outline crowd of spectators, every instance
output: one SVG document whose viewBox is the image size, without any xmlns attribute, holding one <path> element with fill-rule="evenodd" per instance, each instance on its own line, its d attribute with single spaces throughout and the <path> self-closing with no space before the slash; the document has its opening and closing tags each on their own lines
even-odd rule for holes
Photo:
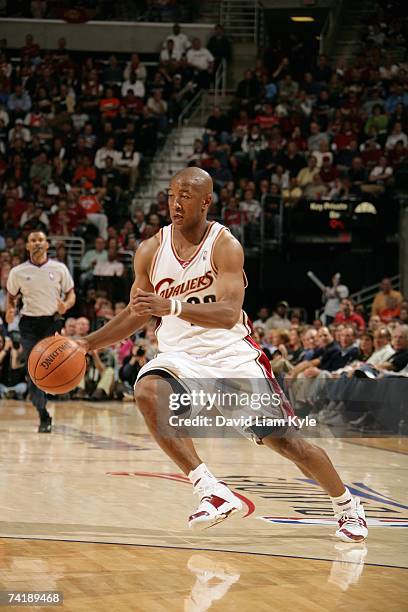
<svg viewBox="0 0 408 612">
<path fill-rule="evenodd" d="M 16 52 L 3 47 L 0 57 L 0 251 L 4 251 L 2 275 L 5 279 L 7 267 L 21 262 L 25 255 L 24 250 L 18 246 L 30 230 L 40 229 L 53 236 L 66 237 L 76 236 L 84 238 L 88 250 L 99 238 L 103 239 L 110 265 L 98 263 L 97 276 L 123 276 L 122 253 L 133 254 L 140 241 L 151 236 L 169 221 L 166 197 L 160 194 L 148 213 L 137 209 L 131 216 L 131 203 L 143 170 L 183 108 L 200 87 L 209 87 L 216 57 L 196 38 L 191 41 L 176 23 L 165 38 L 153 65 L 146 66 L 136 52 L 129 57 L 95 57 L 69 52 L 65 38 L 60 38 L 56 51 L 42 51 L 32 35 L 28 34 L 16 60 Z M 94 263 L 90 265 L 81 263 L 80 287 L 86 289 Z M 54 246 L 62 259 L 72 267 L 69 253 L 64 253 L 64 245 L 57 242 Z M 218 27 L 213 36 L 216 42 L 221 38 Z M 83 261 L 90 261 L 88 253 Z"/>
<path fill-rule="evenodd" d="M 0 16 L 40 19 L 61 19 L 73 23 L 79 23 L 91 20 L 104 20 L 166 22 L 182 21 L 187 22 L 196 21 L 200 15 L 199 2 L 195 0 L 132 0 L 132 2 L 107 0 L 15 0 L 11 2 L 7 0 L 0 4 Z"/>
<path fill-rule="evenodd" d="M 216 195 L 213 213 L 231 226 L 238 238 L 248 231 L 250 241 L 257 241 L 259 223 L 262 212 L 264 220 L 273 224 L 278 202 L 282 201 L 286 207 L 297 209 L 307 200 L 353 201 L 370 200 L 380 215 L 396 215 L 390 201 L 399 174 L 408 168 L 408 107 L 407 20 L 396 10 L 402 6 L 400 0 L 391 0 L 383 12 L 381 1 L 377 3 L 378 12 L 366 28 L 360 52 L 349 64 L 339 59 L 335 65 L 324 55 L 311 55 L 309 45 L 292 36 L 284 42 L 277 39 L 266 49 L 253 68 L 246 70 L 238 85 L 232 110 L 224 112 L 217 106 L 208 119 L 203 136 L 194 143 L 194 151 L 186 163 L 200 166 L 209 171 L 215 182 Z"/>
<path fill-rule="evenodd" d="M 129 207 L 144 160 L 153 156 L 159 142 L 198 87 L 209 88 L 215 65 L 231 56 L 231 46 L 219 26 L 205 48 L 198 39 L 190 41 L 177 24 L 163 43 L 156 68 L 146 67 L 136 52 L 125 62 L 113 55 L 108 58 L 76 58 L 62 37 L 55 52 L 43 52 L 29 34 L 20 52 L 20 62 L 12 64 L 6 48 L 0 55 L 0 188 L 1 208 L 0 247 L 0 312 L 5 311 L 5 288 L 9 269 L 25 259 L 25 237 L 31 229 L 40 229 L 59 237 L 83 236 L 88 247 L 77 271 L 62 241 L 55 243 L 56 257 L 74 271 L 81 298 L 74 319 L 65 321 L 63 334 L 81 336 L 103 324 L 123 308 L 129 279 L 123 256 L 134 252 L 140 243 L 169 222 L 166 193 L 160 191 L 147 214 L 138 208 L 130 216 Z M 407 88 L 405 21 L 393 19 L 390 12 L 379 28 L 368 24 L 363 51 L 350 66 L 331 66 L 326 56 L 311 56 L 309 48 L 291 38 L 287 47 L 278 41 L 267 49 L 239 84 L 231 112 L 215 107 L 185 164 L 206 168 L 214 180 L 214 202 L 209 216 L 223 221 L 239 239 L 256 245 L 261 217 L 274 224 L 278 201 L 295 208 L 303 198 L 323 199 L 358 198 L 367 193 L 379 203 L 407 158 Z M 290 310 L 285 301 L 279 303 L 272 314 L 263 306 L 254 324 L 254 337 L 264 348 L 277 375 L 293 381 L 318 381 L 345 368 L 347 378 L 381 348 L 381 338 L 391 342 L 390 354 L 381 362 L 374 360 L 376 376 L 390 371 L 406 373 L 407 356 L 406 333 L 408 305 L 401 295 L 396 296 L 386 282 L 374 303 L 371 318 L 333 283 L 325 298 L 324 320 L 308 325 L 301 310 Z M 81 399 L 129 398 L 137 371 L 155 352 L 154 324 L 118 346 L 90 355 L 87 377 L 72 396 Z M 21 397 L 26 392 L 20 375 L 18 328 L 4 331 L 0 395 Z M 299 401 L 311 404 L 321 391 L 320 382 L 301 392 Z M 291 385 L 292 396 L 298 382 Z"/>
<path fill-rule="evenodd" d="M 270 360 L 272 369 L 291 399 L 297 413 L 316 415 L 319 421 L 331 427 L 340 427 L 341 434 L 348 429 L 365 433 L 383 431 L 398 431 L 400 423 L 404 423 L 406 407 L 406 387 L 408 376 L 408 300 L 404 299 L 401 293 L 392 289 L 389 279 L 384 279 L 372 303 L 370 313 L 366 313 L 362 304 L 355 306 L 351 298 L 339 296 L 348 288 L 342 285 L 340 294 L 327 287 L 324 297 L 331 295 L 332 302 L 337 299 L 338 311 L 333 307 L 333 316 L 327 317 L 324 313 L 310 325 L 302 321 L 302 312 L 296 309 L 290 310 L 286 301 L 279 302 L 272 314 L 266 306 L 259 309 L 257 319 L 253 322 L 255 340 L 259 343 Z M 368 385 L 361 385 L 361 379 L 368 379 Z M 377 379 L 377 385 L 372 386 L 372 379 Z"/>
</svg>

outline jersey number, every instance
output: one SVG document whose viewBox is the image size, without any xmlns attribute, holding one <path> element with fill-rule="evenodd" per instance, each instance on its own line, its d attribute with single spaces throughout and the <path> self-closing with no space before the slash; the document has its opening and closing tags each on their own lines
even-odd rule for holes
<svg viewBox="0 0 408 612">
<path fill-rule="evenodd" d="M 216 300 L 216 296 L 214 295 L 205 295 L 202 301 L 204 303 L 208 303 L 215 302 Z M 201 302 L 200 298 L 193 296 L 185 300 L 189 303 L 193 304 L 197 304 L 201 303 Z M 194 326 L 196 324 L 190 323 L 191 326 Z"/>
<path fill-rule="evenodd" d="M 216 296 L 214 295 L 206 295 L 203 299 L 203 303 L 208 303 L 217 301 L 216 300 Z M 201 302 L 200 298 L 196 297 L 191 297 L 186 300 L 189 303 L 193 304 L 197 304 L 201 303 Z"/>
</svg>

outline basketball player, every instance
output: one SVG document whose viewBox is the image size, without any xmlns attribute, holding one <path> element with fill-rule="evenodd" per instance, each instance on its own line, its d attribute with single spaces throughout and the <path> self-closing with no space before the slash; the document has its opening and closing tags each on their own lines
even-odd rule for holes
<svg viewBox="0 0 408 612">
<path fill-rule="evenodd" d="M 40 231 L 33 231 L 28 235 L 26 246 L 29 253 L 29 260 L 11 269 L 9 275 L 7 283 L 7 299 L 6 320 L 8 324 L 12 323 L 15 315 L 18 295 L 22 296 L 23 304 L 19 326 L 26 363 L 32 349 L 38 341 L 54 334 L 59 328 L 57 320 L 57 315 L 62 315 L 74 305 L 75 301 L 74 283 L 66 265 L 55 260 L 49 260 L 47 256 L 49 245 L 46 235 Z M 46 394 L 35 385 L 29 377 L 29 395 L 40 416 L 39 433 L 50 433 L 52 428 L 52 419 L 46 408 L 47 398 Z M 66 294 L 64 300 L 61 299 L 62 294 Z"/>
<path fill-rule="evenodd" d="M 207 222 L 207 212 L 212 200 L 212 180 L 204 170 L 189 167 L 177 173 L 170 183 L 169 204 L 172 224 L 141 244 L 135 256 L 135 278 L 128 307 L 102 328 L 86 337 L 80 344 L 86 350 L 95 350 L 111 345 L 130 335 L 154 316 L 162 318 L 157 333 L 159 354 L 140 370 L 135 387 L 135 400 L 152 435 L 163 450 L 189 478 L 200 500 L 197 510 L 189 517 L 189 527 L 204 528 L 217 524 L 241 508 L 241 502 L 225 484 L 217 480 L 197 454 L 190 438 L 176 438 L 169 423 L 167 431 L 158 412 L 163 406 L 163 388 L 169 394 L 185 381 L 244 378 L 261 380 L 278 392 L 281 399 L 279 416 L 294 414 L 272 374 L 268 360 L 250 336 L 242 306 L 244 297 L 243 249 L 227 228 L 215 222 Z M 353 497 L 344 485 L 324 450 L 299 437 L 285 436 L 276 437 L 276 431 L 269 427 L 257 426 L 243 433 L 294 462 L 308 478 L 313 478 L 330 495 L 339 527 L 335 535 L 348 542 L 362 542 L 367 535 L 364 511 L 358 499 Z"/>
</svg>

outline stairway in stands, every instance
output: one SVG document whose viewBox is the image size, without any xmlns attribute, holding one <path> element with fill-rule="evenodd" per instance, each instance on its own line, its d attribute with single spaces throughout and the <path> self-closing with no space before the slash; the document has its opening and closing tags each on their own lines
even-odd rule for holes
<svg viewBox="0 0 408 612">
<path fill-rule="evenodd" d="M 362 47 L 362 35 L 365 25 L 370 17 L 375 13 L 372 0 L 361 0 L 355 7 L 351 7 L 346 10 L 343 17 L 342 24 L 336 36 L 336 41 L 333 47 L 331 56 L 333 61 L 334 66 L 338 60 L 343 60 L 347 65 L 354 56 L 358 54 Z"/>
<path fill-rule="evenodd" d="M 168 188 L 169 180 L 173 175 L 183 168 L 187 166 L 187 158 L 192 153 L 195 139 L 203 137 L 203 127 L 199 127 L 183 126 L 184 127 L 175 128 L 167 139 L 162 149 L 158 152 L 150 166 L 149 178 L 140 188 L 132 204 L 132 209 L 141 208 L 147 213 L 151 204 L 154 202 L 159 191 L 164 191 Z"/>
</svg>

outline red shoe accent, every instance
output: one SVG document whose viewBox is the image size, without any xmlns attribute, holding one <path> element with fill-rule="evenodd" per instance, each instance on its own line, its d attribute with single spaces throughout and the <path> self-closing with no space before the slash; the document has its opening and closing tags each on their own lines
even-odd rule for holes
<svg viewBox="0 0 408 612">
<path fill-rule="evenodd" d="M 205 511 L 201 511 L 199 512 L 194 514 L 189 517 L 189 521 L 191 521 L 193 519 L 197 518 L 201 516 L 208 515 L 209 513 Z"/>
<path fill-rule="evenodd" d="M 343 533 L 348 537 L 356 542 L 363 541 L 365 538 L 362 536 L 355 535 L 350 532 L 346 529 L 341 529 L 342 533 Z"/>
<path fill-rule="evenodd" d="M 211 505 L 218 509 L 220 506 L 226 502 L 226 500 L 214 495 L 209 496 L 205 497 L 204 497 L 199 501 L 208 500 Z"/>
</svg>

